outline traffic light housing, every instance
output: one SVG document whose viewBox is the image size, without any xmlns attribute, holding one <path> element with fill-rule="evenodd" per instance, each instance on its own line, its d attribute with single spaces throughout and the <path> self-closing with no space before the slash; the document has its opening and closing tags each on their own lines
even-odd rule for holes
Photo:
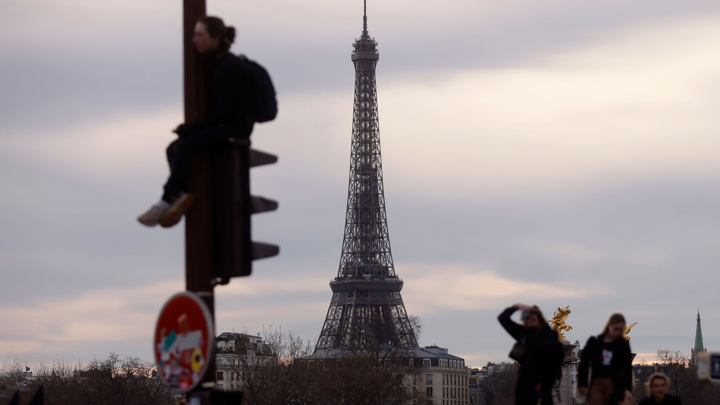
<svg viewBox="0 0 720 405">
<path fill-rule="evenodd" d="M 710 381 L 716 383 L 720 382 L 720 352 L 702 352 L 697 354 L 697 369 L 698 379 L 701 381 Z"/>
<path fill-rule="evenodd" d="M 252 214 L 276 210 L 279 204 L 275 201 L 264 197 L 250 195 L 250 168 L 275 163 L 278 156 L 255 150 L 251 150 L 249 139 L 232 140 L 230 147 L 219 151 L 213 163 L 215 172 L 213 185 L 215 258 L 215 284 L 227 284 L 230 278 L 250 275 L 252 271 L 252 260 L 275 256 L 279 253 L 279 247 L 274 244 L 252 241 Z"/>
<path fill-rule="evenodd" d="M 709 369 L 710 380 L 714 382 L 720 382 L 720 353 L 711 353 L 709 356 L 709 363 L 710 371 Z"/>
</svg>

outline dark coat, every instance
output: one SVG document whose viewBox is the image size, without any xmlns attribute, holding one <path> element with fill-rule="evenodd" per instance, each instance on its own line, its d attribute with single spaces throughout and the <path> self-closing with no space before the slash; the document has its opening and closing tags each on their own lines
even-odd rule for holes
<svg viewBox="0 0 720 405">
<path fill-rule="evenodd" d="M 588 372 L 591 367 L 593 378 L 598 377 L 611 377 L 615 389 L 624 388 L 632 391 L 632 356 L 630 346 L 628 341 L 621 337 L 609 343 L 603 343 L 601 336 L 595 337 L 594 336 L 589 338 L 581 354 L 581 359 L 578 371 L 578 387 L 588 387 Z M 602 366 L 603 347 L 611 350 L 613 354 L 611 362 L 609 366 Z"/>
<path fill-rule="evenodd" d="M 497 317 L 500 323 L 507 332 L 518 342 L 522 343 L 526 349 L 525 356 L 519 360 L 518 382 L 551 384 L 560 377 L 561 367 L 564 356 L 562 345 L 558 339 L 558 333 L 552 329 L 547 324 L 543 324 L 540 329 L 527 328 L 511 320 L 511 316 L 517 309 L 513 307 L 508 307 Z"/>
<path fill-rule="evenodd" d="M 206 113 L 204 118 L 194 123 L 184 123 L 176 131 L 180 137 L 219 125 L 241 129 L 249 135 L 253 124 L 248 97 L 249 81 L 251 77 L 245 69 L 237 56 L 229 52 L 220 51 L 202 58 L 206 93 Z"/>
<path fill-rule="evenodd" d="M 662 402 L 658 402 L 654 401 L 652 397 L 647 397 L 640 402 L 639 405 L 682 405 L 680 398 L 672 395 L 666 394 Z"/>
</svg>

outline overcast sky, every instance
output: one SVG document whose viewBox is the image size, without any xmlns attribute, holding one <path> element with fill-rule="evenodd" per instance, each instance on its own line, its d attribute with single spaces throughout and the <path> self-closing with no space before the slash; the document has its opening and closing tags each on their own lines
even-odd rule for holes
<svg viewBox="0 0 720 405">
<path fill-rule="evenodd" d="M 368 31 L 379 43 L 377 82 L 387 214 L 396 273 L 406 282 L 402 294 L 408 313 L 419 316 L 424 326 L 419 344 L 443 346 L 475 368 L 507 357 L 512 341 L 495 319 L 505 306 L 520 302 L 539 305 L 549 318 L 558 307 L 570 306 L 568 339 L 582 343 L 601 331 L 611 312 L 622 312 L 634 327 L 629 335 L 636 360 L 652 361 L 657 349 L 691 351 L 699 309 L 706 347 L 720 351 L 720 113 L 720 3 L 716 0 L 595 1 L 369 0 Z M 170 130 L 182 121 L 182 7 L 178 1 L 1 0 L 0 11 L 0 361 L 87 362 L 115 353 L 152 359 L 152 337 L 159 309 L 170 296 L 184 289 L 184 227 L 147 229 L 134 219 L 158 199 L 167 174 L 163 148 L 174 139 Z M 208 12 L 239 28 L 234 49 L 266 65 L 276 84 L 280 112 L 276 121 L 256 126 L 252 138 L 255 147 L 279 155 L 278 164 L 252 170 L 253 191 L 279 200 L 279 211 L 260 215 L 254 222 L 256 239 L 279 243 L 282 254 L 256 263 L 254 274 L 216 289 L 216 331 L 243 331 L 261 335 L 263 327 L 281 327 L 315 344 L 332 297 L 328 282 L 337 275 L 344 225 L 349 164 L 354 76 L 350 46 L 362 31 L 362 0 L 208 0 Z"/>
</svg>

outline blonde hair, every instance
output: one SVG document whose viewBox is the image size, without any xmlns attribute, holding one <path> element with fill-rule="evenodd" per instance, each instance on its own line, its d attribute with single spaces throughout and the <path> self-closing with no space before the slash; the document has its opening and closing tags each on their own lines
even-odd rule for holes
<svg viewBox="0 0 720 405">
<path fill-rule="evenodd" d="M 669 377 L 665 374 L 660 372 L 656 372 L 656 373 L 651 374 L 648 378 L 645 384 L 648 395 L 652 395 L 651 392 L 650 388 L 653 380 L 658 379 L 663 379 L 666 383 L 666 384 L 669 388 L 670 382 L 670 381 Z"/>
</svg>

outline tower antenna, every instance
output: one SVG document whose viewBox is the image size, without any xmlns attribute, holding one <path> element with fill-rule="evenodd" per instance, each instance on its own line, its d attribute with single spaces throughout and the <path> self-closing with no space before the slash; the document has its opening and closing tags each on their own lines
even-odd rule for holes
<svg viewBox="0 0 720 405">
<path fill-rule="evenodd" d="M 367 19 L 366 6 L 367 0 L 364 0 L 364 6 L 363 25 L 363 35 L 367 35 Z"/>
</svg>

